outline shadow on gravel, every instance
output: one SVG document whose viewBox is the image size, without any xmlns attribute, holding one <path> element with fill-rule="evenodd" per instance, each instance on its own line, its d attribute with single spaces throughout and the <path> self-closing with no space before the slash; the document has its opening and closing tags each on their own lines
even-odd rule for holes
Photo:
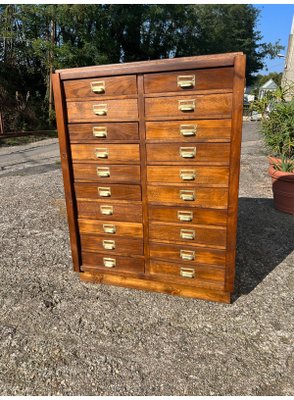
<svg viewBox="0 0 294 400">
<path fill-rule="evenodd" d="M 234 302 L 240 295 L 249 293 L 294 250 L 294 216 L 280 212 L 274 209 L 273 200 L 266 198 L 239 198 L 239 205 L 238 234 L 236 268 L 235 292 L 232 298 Z"/>
</svg>

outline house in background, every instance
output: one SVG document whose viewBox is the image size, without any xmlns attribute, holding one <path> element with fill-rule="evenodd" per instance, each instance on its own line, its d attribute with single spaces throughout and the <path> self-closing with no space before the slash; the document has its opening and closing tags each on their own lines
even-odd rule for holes
<svg viewBox="0 0 294 400">
<path fill-rule="evenodd" d="M 278 85 L 272 80 L 274 79 L 269 79 L 265 84 L 261 86 L 259 90 L 259 94 L 258 96 L 260 100 L 269 92 L 274 91 L 278 88 Z"/>
</svg>

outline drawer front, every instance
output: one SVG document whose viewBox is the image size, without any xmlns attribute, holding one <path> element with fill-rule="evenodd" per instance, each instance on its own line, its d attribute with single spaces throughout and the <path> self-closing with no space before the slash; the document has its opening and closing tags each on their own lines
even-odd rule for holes
<svg viewBox="0 0 294 400">
<path fill-rule="evenodd" d="M 115 163 L 113 164 L 128 163 L 140 163 L 139 144 L 71 144 L 71 150 L 73 162 L 80 161 L 85 161 L 89 162 L 92 161 L 96 163 L 103 164 L 108 164 Z"/>
<path fill-rule="evenodd" d="M 101 98 L 109 96 L 132 95 L 137 95 L 136 76 L 132 76 L 104 77 L 89 79 L 74 80 L 64 81 L 63 83 L 65 94 L 66 99 L 80 99 L 84 97 L 87 98 L 91 97 L 96 98 Z"/>
<path fill-rule="evenodd" d="M 91 234 L 106 235 L 112 238 L 116 238 L 118 236 L 127 236 L 135 238 L 143 238 L 143 231 L 142 224 L 138 223 L 123 222 L 105 221 L 88 220 L 80 219 L 78 222 L 80 232 L 83 234 Z"/>
<path fill-rule="evenodd" d="M 144 240 L 140 239 L 117 237 L 113 239 L 108 236 L 101 236 L 81 234 L 81 243 L 82 251 L 85 252 L 85 251 L 102 253 L 109 254 L 119 254 L 124 256 L 127 255 L 133 256 L 136 255 L 143 255 L 143 241 Z"/>
<path fill-rule="evenodd" d="M 91 180 L 99 182 L 108 183 L 106 182 L 115 183 L 135 183 L 140 184 L 140 167 L 135 165 L 131 166 L 112 165 L 106 166 L 101 167 L 94 164 L 85 164 L 80 163 L 76 164 L 73 164 L 74 179 L 80 181 L 87 181 Z"/>
<path fill-rule="evenodd" d="M 150 256 L 151 258 L 172 260 L 170 261 L 174 262 L 183 263 L 192 265 L 199 264 L 205 264 L 221 266 L 225 267 L 226 263 L 226 252 L 223 250 L 197 248 L 185 245 L 173 245 L 150 242 Z"/>
<path fill-rule="evenodd" d="M 187 122 L 179 121 L 153 122 L 146 122 L 146 137 L 147 141 L 163 141 L 167 142 L 172 141 L 179 141 L 194 142 L 206 140 L 209 141 L 213 141 L 230 140 L 231 134 L 231 120 L 222 120 L 192 120 Z"/>
<path fill-rule="evenodd" d="M 68 122 L 71 123 L 81 122 L 110 121 L 119 121 L 138 120 L 138 108 L 136 99 L 128 99 L 126 100 L 114 100 L 96 101 L 74 102 L 68 102 L 67 105 Z"/>
<path fill-rule="evenodd" d="M 204 209 L 177 207 L 153 206 L 149 206 L 148 213 L 149 219 L 153 221 L 173 223 L 179 223 L 188 225 L 195 224 L 225 225 L 227 221 L 227 210 L 222 210 Z"/>
<path fill-rule="evenodd" d="M 201 225 L 170 225 L 151 222 L 149 225 L 149 238 L 152 240 L 157 241 L 180 242 L 190 246 L 199 245 L 215 246 L 219 248 L 226 248 L 226 227 L 217 227 Z"/>
<path fill-rule="evenodd" d="M 150 143 L 146 145 L 147 151 L 147 163 L 174 163 L 189 164 L 204 163 L 208 165 L 214 164 L 219 165 L 229 165 L 230 147 L 230 143 L 199 143 L 195 144 L 180 143 L 160 144 L 152 144 Z"/>
<path fill-rule="evenodd" d="M 181 264 L 175 264 L 168 262 L 156 260 L 150 260 L 150 274 L 160 279 L 169 280 L 174 282 L 183 284 L 188 285 L 193 285 L 202 286 L 206 282 L 207 287 L 211 286 L 213 288 L 215 285 L 215 289 L 222 289 L 224 284 L 225 276 L 225 271 L 223 267 L 194 265 L 189 266 Z"/>
<path fill-rule="evenodd" d="M 158 118 L 177 119 L 179 118 L 184 119 L 207 118 L 231 118 L 232 100 L 232 96 L 229 92 L 225 94 L 193 95 L 150 98 L 145 98 L 145 117 L 151 119 Z"/>
<path fill-rule="evenodd" d="M 93 141 L 101 142 L 111 140 L 139 140 L 138 125 L 137 123 L 105 123 L 103 124 L 69 124 L 68 127 L 69 136 L 71 142 L 76 141 L 82 142 Z"/>
<path fill-rule="evenodd" d="M 174 72 L 164 73 L 148 74 L 144 75 L 144 89 L 145 93 L 183 92 L 188 92 L 192 90 L 213 90 L 218 89 L 232 90 L 233 80 L 233 68 L 221 68 L 217 69 L 213 68 L 211 69 L 207 69 L 191 70 Z"/>
<path fill-rule="evenodd" d="M 77 199 L 89 199 L 112 200 L 118 200 L 137 201 L 141 201 L 141 187 L 138 185 L 116 185 L 108 184 L 110 185 L 105 185 L 94 183 L 86 183 L 80 182 L 75 184 L 75 190 Z"/>
<path fill-rule="evenodd" d="M 228 187 L 229 169 L 225 167 L 217 167 L 195 166 L 191 167 L 186 165 L 180 166 L 147 166 L 147 178 L 148 182 L 153 183 L 159 183 L 163 182 L 167 183 L 186 184 L 192 183 L 198 185 L 210 185 Z"/>
<path fill-rule="evenodd" d="M 78 215 L 79 218 L 94 219 L 109 221 L 115 221 L 138 222 L 142 222 L 142 205 L 138 204 L 127 205 L 127 204 L 103 202 L 91 201 L 77 201 L 77 205 Z"/>
<path fill-rule="evenodd" d="M 228 193 L 226 188 L 210 188 L 187 186 L 177 186 L 179 187 L 170 186 L 148 185 L 147 190 L 148 198 L 148 202 L 155 203 L 161 203 L 176 204 L 188 206 L 196 206 L 206 208 L 226 209 L 228 204 Z"/>
<path fill-rule="evenodd" d="M 144 258 L 138 258 L 118 256 L 111 256 L 108 254 L 92 253 L 82 252 L 82 258 L 83 270 L 86 271 L 95 271 L 95 270 L 107 273 L 113 273 L 120 272 L 124 273 L 133 274 L 144 274 Z"/>
</svg>

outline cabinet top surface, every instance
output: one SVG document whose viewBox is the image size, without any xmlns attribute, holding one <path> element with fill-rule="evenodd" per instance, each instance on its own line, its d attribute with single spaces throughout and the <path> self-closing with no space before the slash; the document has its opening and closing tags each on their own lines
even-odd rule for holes
<svg viewBox="0 0 294 400">
<path fill-rule="evenodd" d="M 56 70 L 62 80 L 87 78 L 110 75 L 121 75 L 134 73 L 147 73 L 169 71 L 193 68 L 202 68 L 225 67 L 234 65 L 235 56 L 243 56 L 243 52 L 236 52 L 234 53 L 227 53 L 212 55 L 187 57 L 144 61 L 125 63 L 102 65 L 86 67 L 75 68 Z"/>
</svg>

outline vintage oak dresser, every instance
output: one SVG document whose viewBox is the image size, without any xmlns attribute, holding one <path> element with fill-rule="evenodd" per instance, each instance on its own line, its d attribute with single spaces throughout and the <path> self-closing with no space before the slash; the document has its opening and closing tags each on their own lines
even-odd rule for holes
<svg viewBox="0 0 294 400">
<path fill-rule="evenodd" d="M 78 272 L 83 281 L 123 286 L 223 302 L 229 302 L 234 283 L 239 171 L 245 65 L 245 56 L 241 53 L 225 54 L 58 70 L 53 76 L 54 95 L 74 270 Z"/>
</svg>

